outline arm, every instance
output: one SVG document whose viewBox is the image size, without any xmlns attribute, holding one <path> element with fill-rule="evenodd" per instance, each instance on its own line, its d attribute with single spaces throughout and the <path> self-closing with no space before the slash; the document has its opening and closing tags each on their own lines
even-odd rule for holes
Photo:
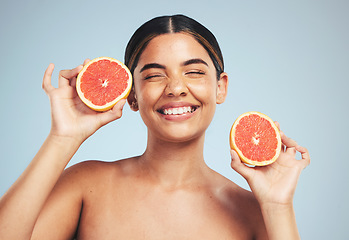
<svg viewBox="0 0 349 240">
<path fill-rule="evenodd" d="M 262 213 L 265 224 L 269 239 L 291 239 L 289 240 L 301 239 L 298 230 L 296 222 L 295 213 L 292 205 L 286 206 L 277 206 L 272 205 L 268 206 L 262 206 Z"/>
<path fill-rule="evenodd" d="M 40 149 L 30 164 L 18 179 L 4 195 L 0 198 L 0 239 L 30 239 L 36 222 L 46 201 L 61 175 L 64 169 L 83 141 L 91 135 L 98 129 L 109 122 L 121 117 L 122 108 L 125 101 L 121 101 L 110 111 L 103 113 L 97 113 L 87 108 L 81 101 L 76 94 L 75 86 L 76 76 L 83 66 L 79 66 L 72 70 L 65 70 L 60 72 L 59 81 L 59 88 L 54 88 L 51 84 L 51 77 L 54 67 L 51 63 L 45 73 L 43 81 L 43 88 L 50 98 L 52 115 L 52 124 L 50 133 Z"/>
<path fill-rule="evenodd" d="M 282 141 L 284 148 L 276 162 L 268 166 L 251 168 L 242 163 L 235 151 L 231 150 L 232 160 L 231 165 L 233 169 L 243 176 L 247 181 L 260 206 L 269 239 L 300 239 L 297 227 L 293 205 L 293 198 L 298 179 L 302 171 L 310 162 L 310 158 L 307 149 L 298 145 L 295 141 L 289 138 L 281 132 Z M 303 155 L 301 160 L 295 159 L 297 150 Z"/>
<path fill-rule="evenodd" d="M 38 216 L 46 200 L 65 167 L 77 149 L 79 145 L 78 143 L 56 138 L 53 135 L 48 137 L 37 154 L 29 165 L 19 178 L 11 187 L 0 200 L 0 239 L 30 239 L 31 234 Z"/>
</svg>

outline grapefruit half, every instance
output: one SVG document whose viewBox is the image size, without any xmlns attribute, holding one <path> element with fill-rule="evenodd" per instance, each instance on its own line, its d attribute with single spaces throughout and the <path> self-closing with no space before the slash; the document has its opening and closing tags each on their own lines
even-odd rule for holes
<svg viewBox="0 0 349 240">
<path fill-rule="evenodd" d="M 256 166 L 263 166 L 268 165 L 276 161 L 281 151 L 281 138 L 279 130 L 272 119 L 263 113 L 257 112 L 246 112 L 238 117 L 231 128 L 230 135 L 230 147 L 236 151 L 244 163 Z"/>
<path fill-rule="evenodd" d="M 106 111 L 110 109 L 120 100 L 126 98 L 130 92 L 132 85 L 132 76 L 126 65 L 116 59 L 108 57 L 100 57 L 92 60 L 85 65 L 78 75 L 76 85 L 77 92 L 80 98 L 87 106 L 96 111 Z"/>
</svg>

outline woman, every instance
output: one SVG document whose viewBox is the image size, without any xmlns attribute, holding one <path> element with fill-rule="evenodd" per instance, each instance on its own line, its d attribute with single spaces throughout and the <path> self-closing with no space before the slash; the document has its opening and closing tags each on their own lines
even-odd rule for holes
<svg viewBox="0 0 349 240">
<path fill-rule="evenodd" d="M 203 151 L 205 132 L 213 117 L 216 105 L 224 102 L 227 93 L 228 77 L 224 70 L 223 59 L 216 39 L 206 28 L 192 19 L 179 15 L 152 19 L 139 28 L 132 37 L 126 49 L 125 62 L 133 73 L 134 85 L 128 100 L 132 110 L 139 111 L 148 129 L 147 147 L 144 153 L 140 156 L 113 162 L 90 161 L 81 163 L 64 170 L 70 159 L 85 140 L 102 126 L 121 117 L 125 101 L 120 101 L 112 110 L 102 113 L 97 113 L 87 108 L 76 95 L 75 86 L 76 77 L 82 66 L 60 72 L 58 89 L 51 86 L 51 77 L 54 67 L 51 63 L 44 74 L 43 87 L 51 100 L 52 126 L 46 141 L 23 174 L 0 200 L 0 239 L 119 239 L 299 239 L 292 202 L 297 181 L 301 171 L 310 161 L 308 151 L 282 133 L 282 141 L 285 148 L 276 162 L 270 166 L 258 168 L 250 168 L 242 164 L 237 154 L 231 151 L 233 169 L 245 177 L 252 189 L 252 193 L 243 189 L 209 168 L 204 162 Z M 297 150 L 303 155 L 301 160 L 294 159 Z"/>
</svg>

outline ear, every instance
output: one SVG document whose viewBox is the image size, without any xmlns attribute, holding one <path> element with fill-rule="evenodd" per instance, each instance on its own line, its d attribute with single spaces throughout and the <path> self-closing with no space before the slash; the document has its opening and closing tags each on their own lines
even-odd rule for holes
<svg viewBox="0 0 349 240">
<path fill-rule="evenodd" d="M 135 91 L 134 86 L 133 86 L 130 92 L 130 93 L 127 98 L 128 103 L 131 109 L 131 110 L 136 111 L 140 110 L 139 109 L 138 106 L 137 97 Z"/>
<path fill-rule="evenodd" d="M 227 73 L 223 72 L 222 74 L 221 72 L 220 78 L 217 83 L 217 94 L 216 103 L 219 104 L 223 103 L 224 102 L 227 95 L 228 83 L 228 77 Z"/>
</svg>

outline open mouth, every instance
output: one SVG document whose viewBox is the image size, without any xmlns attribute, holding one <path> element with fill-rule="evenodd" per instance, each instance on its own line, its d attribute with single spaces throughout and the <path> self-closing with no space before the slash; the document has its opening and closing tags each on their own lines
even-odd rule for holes
<svg viewBox="0 0 349 240">
<path fill-rule="evenodd" d="M 198 106 L 188 106 L 184 107 L 180 107 L 168 108 L 156 110 L 160 113 L 164 115 L 180 115 L 190 113 L 192 113 L 198 109 Z"/>
</svg>

